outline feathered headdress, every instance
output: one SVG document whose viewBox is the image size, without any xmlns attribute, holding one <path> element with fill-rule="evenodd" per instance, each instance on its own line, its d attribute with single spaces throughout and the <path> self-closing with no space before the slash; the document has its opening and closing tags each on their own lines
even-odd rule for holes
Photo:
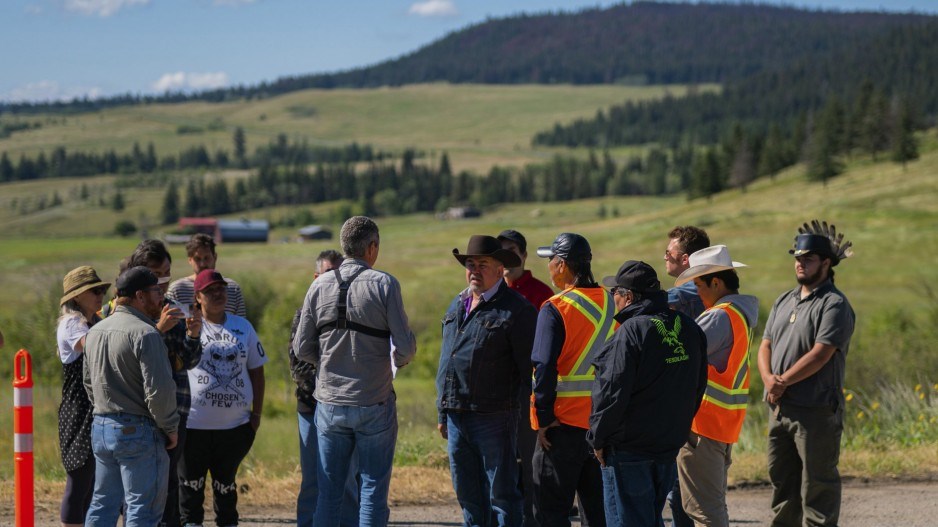
<svg viewBox="0 0 938 527">
<path fill-rule="evenodd" d="M 799 234 L 795 237 L 795 243 L 790 253 L 796 256 L 813 252 L 822 254 L 832 259 L 832 266 L 837 265 L 841 260 L 853 256 L 852 242 L 844 240 L 844 234 L 836 231 L 835 225 L 815 219 L 809 225 L 806 221 L 798 230 Z"/>
</svg>

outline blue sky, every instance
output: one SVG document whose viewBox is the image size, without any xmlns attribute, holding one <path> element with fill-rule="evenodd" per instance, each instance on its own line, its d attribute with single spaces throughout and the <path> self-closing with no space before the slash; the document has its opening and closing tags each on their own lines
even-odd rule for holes
<svg viewBox="0 0 938 527">
<path fill-rule="evenodd" d="M 601 0 L 123 0 L 0 0 L 0 101 L 61 99 L 85 95 L 94 97 L 125 93 L 160 93 L 168 89 L 189 90 L 255 83 L 287 75 L 333 71 L 371 64 L 406 53 L 469 24 L 521 12 L 539 12 L 611 5 L 618 2 Z M 827 9 L 938 12 L 937 0 L 786 0 L 785 4 Z"/>
</svg>

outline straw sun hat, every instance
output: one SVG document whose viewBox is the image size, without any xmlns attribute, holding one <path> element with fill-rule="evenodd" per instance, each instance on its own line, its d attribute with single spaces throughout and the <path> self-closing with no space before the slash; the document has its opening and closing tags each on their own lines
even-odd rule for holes
<svg viewBox="0 0 938 527">
<path fill-rule="evenodd" d="M 62 305 L 86 291 L 94 288 L 103 286 L 107 287 L 111 285 L 109 282 L 103 282 L 92 267 L 88 266 L 82 266 L 74 269 L 65 275 L 63 282 L 63 290 L 64 294 L 61 298 L 60 305 Z"/>
</svg>

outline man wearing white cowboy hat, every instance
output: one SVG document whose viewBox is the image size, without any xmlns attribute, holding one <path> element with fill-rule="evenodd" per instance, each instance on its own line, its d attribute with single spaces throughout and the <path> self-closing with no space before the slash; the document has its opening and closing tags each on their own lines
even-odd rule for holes
<svg viewBox="0 0 938 527">
<path fill-rule="evenodd" d="M 518 484 L 520 475 L 516 461 L 516 426 L 520 382 L 529 382 L 531 374 L 531 355 L 537 311 L 523 296 L 511 289 L 503 279 L 504 268 L 520 266 L 521 259 L 513 252 L 505 249 L 495 237 L 476 235 L 471 237 L 465 255 L 453 248 L 453 255 L 464 268 L 468 286 L 454 298 L 443 318 L 441 355 L 436 382 L 439 433 L 447 441 L 453 485 L 466 525 L 518 526 L 522 524 L 523 498 Z"/>
<path fill-rule="evenodd" d="M 755 296 L 738 294 L 739 278 L 735 270 L 746 265 L 732 260 L 726 245 L 714 245 L 690 254 L 689 267 L 677 278 L 676 285 L 693 282 L 706 310 L 695 320 L 707 336 L 708 382 L 704 397 L 692 423 L 688 440 L 676 457 L 683 509 L 696 525 L 729 526 L 729 517 L 726 502 L 727 472 L 731 463 L 732 445 L 738 440 L 748 404 L 749 372 L 748 359 L 753 325 L 758 321 L 758 300 Z"/>
<path fill-rule="evenodd" d="M 839 516 L 841 497 L 841 485 L 838 464 L 843 427 L 845 362 L 855 325 L 855 315 L 849 301 L 833 284 L 833 267 L 852 254 L 850 246 L 832 225 L 815 221 L 802 227 L 790 252 L 795 258 L 795 270 L 798 286 L 780 296 L 775 302 L 766 322 L 764 336 L 759 349 L 758 364 L 772 416 L 769 421 L 768 440 L 768 469 L 773 488 L 772 506 L 774 514 L 773 525 L 837 525 Z"/>
</svg>

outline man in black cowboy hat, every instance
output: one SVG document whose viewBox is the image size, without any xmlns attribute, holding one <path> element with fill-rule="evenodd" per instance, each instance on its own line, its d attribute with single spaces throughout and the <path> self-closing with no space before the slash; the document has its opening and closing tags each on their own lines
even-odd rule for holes
<svg viewBox="0 0 938 527">
<path fill-rule="evenodd" d="M 453 248 L 454 257 L 465 267 L 468 287 L 456 296 L 443 318 L 442 327 L 443 339 L 437 380 L 439 421 L 438 428 L 443 438 L 447 439 L 453 485 L 467 525 L 519 526 L 522 521 L 522 497 L 518 484 L 519 475 L 516 460 L 516 421 L 519 388 L 531 375 L 530 357 L 537 311 L 524 297 L 509 288 L 503 279 L 504 267 L 516 267 L 521 262 L 516 253 L 503 249 L 496 237 L 476 235 L 471 237 L 465 255 Z"/>
<path fill-rule="evenodd" d="M 769 429 L 768 466 L 773 488 L 772 508 L 775 515 L 772 525 L 837 525 L 841 498 L 841 486 L 838 465 L 843 422 L 845 360 L 855 323 L 855 315 L 847 299 L 833 284 L 833 267 L 851 254 L 849 242 L 841 244 L 843 236 L 837 237 L 833 228 L 814 222 L 814 228 L 806 226 L 796 238 L 794 248 L 789 252 L 795 256 L 795 273 L 799 285 L 776 300 L 768 317 L 758 359 L 758 366 L 765 388 L 765 397 L 771 410 Z"/>
</svg>

